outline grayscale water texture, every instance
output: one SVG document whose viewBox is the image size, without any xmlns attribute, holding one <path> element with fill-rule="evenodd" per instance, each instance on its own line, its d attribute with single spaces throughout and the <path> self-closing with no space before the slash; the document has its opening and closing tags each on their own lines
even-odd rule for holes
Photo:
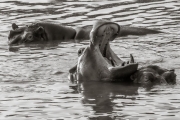
<svg viewBox="0 0 180 120">
<path fill-rule="evenodd" d="M 180 0 L 122 0 L 91 2 L 85 2 L 81 1 L 73 2 L 63 2 L 56 0 L 1 0 L 0 3 L 0 76 L 0 119 L 3 120 L 147 120 L 151 119 L 166 120 L 180 120 Z M 49 44 L 43 47 L 38 45 L 30 46 L 21 45 L 10 48 L 7 43 L 7 38 L 8 32 L 11 28 L 11 24 L 15 23 L 21 26 L 37 21 L 48 21 L 74 27 L 81 26 L 92 25 L 95 19 L 106 18 L 121 25 L 125 25 L 150 28 L 163 31 L 164 33 L 154 35 L 136 36 L 130 36 L 118 38 L 111 43 L 112 48 L 118 56 L 125 60 L 129 59 L 129 54 L 133 54 L 136 61 L 142 66 L 153 64 L 166 68 L 174 68 L 177 75 L 177 85 L 171 85 L 155 86 L 148 89 L 141 87 L 127 86 L 116 83 L 86 82 L 78 84 L 73 84 L 68 81 L 68 71 L 77 61 L 77 49 L 88 45 L 90 41 L 84 41 L 79 43 L 73 42 L 63 42 L 56 45 Z"/>
</svg>

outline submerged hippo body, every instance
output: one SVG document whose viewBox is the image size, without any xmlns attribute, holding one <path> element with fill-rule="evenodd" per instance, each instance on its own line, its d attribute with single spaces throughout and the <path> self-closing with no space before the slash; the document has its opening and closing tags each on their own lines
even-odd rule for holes
<svg viewBox="0 0 180 120">
<path fill-rule="evenodd" d="M 129 76 L 134 73 L 137 69 L 138 68 L 138 64 L 134 63 L 132 55 L 131 58 L 130 63 L 125 65 L 126 66 L 122 66 L 123 62 L 122 60 L 118 58 L 116 54 L 112 51 L 110 47 L 109 42 L 115 39 L 115 37 L 119 34 L 120 28 L 121 27 L 117 24 L 112 22 L 107 21 L 99 20 L 94 25 L 91 31 L 90 36 L 90 43 L 88 47 L 79 50 L 78 53 L 79 55 L 78 62 L 77 66 L 73 67 L 70 71 L 70 78 L 72 78 L 72 74 L 75 73 L 76 75 L 76 79 L 79 80 L 103 81 L 120 81 L 124 78 Z"/>
<path fill-rule="evenodd" d="M 144 85 L 160 84 L 175 84 L 176 82 L 176 73 L 175 75 L 174 70 L 170 70 L 164 69 L 158 66 L 154 65 L 148 65 L 150 66 L 143 67 L 138 70 L 131 76 L 131 80 L 132 79 L 134 83 L 138 83 Z"/>
<path fill-rule="evenodd" d="M 68 40 L 80 40 L 89 39 L 89 35 L 92 28 L 92 26 L 83 27 L 75 28 L 68 27 L 57 24 L 49 23 L 38 22 L 40 23 L 34 23 L 28 26 L 22 27 L 18 27 L 14 22 L 12 25 L 12 30 L 10 30 L 8 37 L 9 42 L 8 40 L 9 45 L 16 44 L 40 42 L 40 43 L 44 41 L 61 40 L 59 41 Z M 121 26 L 121 29 L 117 35 L 118 36 L 135 35 L 142 35 L 151 34 L 160 33 L 160 31 L 147 29 L 145 28 L 129 27 L 125 26 Z"/>
</svg>

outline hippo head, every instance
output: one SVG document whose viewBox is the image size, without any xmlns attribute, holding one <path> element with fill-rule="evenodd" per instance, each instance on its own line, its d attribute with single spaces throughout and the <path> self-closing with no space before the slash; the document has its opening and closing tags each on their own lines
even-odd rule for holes
<svg viewBox="0 0 180 120">
<path fill-rule="evenodd" d="M 47 39 L 47 38 L 44 28 L 40 26 L 39 25 L 38 23 L 29 25 L 30 26 L 22 27 L 18 27 L 14 22 L 12 25 L 12 29 L 9 33 L 8 38 L 8 43 L 9 45 L 16 44 L 31 43 L 31 42 L 46 41 Z"/>
<path fill-rule="evenodd" d="M 166 83 L 166 80 L 164 78 L 157 74 L 150 71 L 144 71 L 138 70 L 136 73 L 131 76 L 131 80 L 132 79 L 134 83 L 136 83 L 144 85 L 157 84 L 161 84 Z"/>
<path fill-rule="evenodd" d="M 132 79 L 134 83 L 137 83 L 145 85 L 154 84 L 175 84 L 176 82 L 176 73 L 175 75 L 174 70 L 170 70 L 164 69 L 158 66 L 154 65 L 150 65 L 145 67 L 140 68 L 137 72 L 132 75 L 131 76 L 131 81 Z"/>
</svg>

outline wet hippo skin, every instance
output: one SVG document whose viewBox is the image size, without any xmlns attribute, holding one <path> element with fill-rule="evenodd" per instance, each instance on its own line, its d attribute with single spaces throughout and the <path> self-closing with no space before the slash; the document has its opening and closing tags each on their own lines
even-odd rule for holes
<svg viewBox="0 0 180 120">
<path fill-rule="evenodd" d="M 176 82 L 176 73 L 175 75 L 174 70 L 171 70 L 165 69 L 155 65 L 148 65 L 150 66 L 143 67 L 137 70 L 138 71 L 134 73 L 131 77 L 131 79 L 132 79 L 134 83 L 136 83 L 144 85 L 160 84 L 175 84 Z"/>
<path fill-rule="evenodd" d="M 92 29 L 90 33 L 90 42 L 88 47 L 79 49 L 78 54 L 78 62 L 76 66 L 69 70 L 70 74 L 70 79 L 84 80 L 93 81 L 122 81 L 122 79 L 132 74 L 137 70 L 138 66 L 138 64 L 134 62 L 133 56 L 131 54 L 130 57 L 131 57 L 130 62 L 125 63 L 111 50 L 109 42 L 115 39 L 117 35 L 118 35 L 120 30 L 120 26 L 117 24 L 112 22 L 101 20 L 99 20 L 94 24 Z M 74 76 L 75 73 L 75 78 Z"/>
<path fill-rule="evenodd" d="M 61 40 L 59 41 L 66 40 L 73 40 L 71 39 L 82 40 L 89 39 L 89 35 L 92 28 L 92 26 L 88 26 L 76 28 L 73 28 L 57 24 L 40 22 L 39 23 L 35 23 L 22 27 L 17 27 L 19 26 L 14 23 L 12 25 L 12 30 L 10 30 L 8 37 L 8 41 L 9 45 L 16 44 L 28 43 L 37 42 L 49 41 L 56 40 Z M 143 28 L 131 27 L 125 26 L 121 26 L 121 29 L 117 35 L 117 37 L 129 35 L 139 35 L 154 34 L 162 32 L 160 31 Z"/>
</svg>

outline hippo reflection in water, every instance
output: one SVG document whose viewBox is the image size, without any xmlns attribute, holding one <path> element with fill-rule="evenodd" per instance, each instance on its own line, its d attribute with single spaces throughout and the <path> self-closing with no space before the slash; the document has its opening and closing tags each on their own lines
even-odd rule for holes
<svg viewBox="0 0 180 120">
<path fill-rule="evenodd" d="M 92 26 L 81 27 L 77 28 L 73 28 L 57 24 L 40 22 L 38 23 L 33 23 L 33 24 L 22 27 L 20 27 L 14 23 L 12 25 L 12 30 L 10 30 L 8 37 L 8 44 L 11 45 L 15 44 L 32 43 L 39 43 L 57 40 L 59 41 L 68 40 L 82 40 L 89 39 L 89 35 L 92 28 Z M 145 28 L 130 27 L 126 26 L 121 26 L 121 30 L 119 32 L 118 30 L 117 36 L 136 35 L 140 35 L 153 34 L 160 33 L 160 31 L 147 29 Z"/>
<path fill-rule="evenodd" d="M 131 58 L 130 62 L 126 62 L 126 64 L 111 50 L 109 42 L 115 39 L 115 38 L 118 34 L 120 30 L 120 26 L 116 23 L 103 20 L 98 20 L 94 25 L 90 33 L 90 43 L 88 47 L 79 50 L 78 53 L 79 54 L 78 63 L 74 68 L 70 69 L 70 76 L 71 80 L 74 76 L 72 75 L 75 74 L 77 79 L 77 80 L 81 80 L 102 81 L 122 81 L 124 77 L 125 78 L 136 72 L 137 68 L 138 68 L 138 64 L 134 62 L 133 56 L 131 55 L 130 54 Z"/>
</svg>

